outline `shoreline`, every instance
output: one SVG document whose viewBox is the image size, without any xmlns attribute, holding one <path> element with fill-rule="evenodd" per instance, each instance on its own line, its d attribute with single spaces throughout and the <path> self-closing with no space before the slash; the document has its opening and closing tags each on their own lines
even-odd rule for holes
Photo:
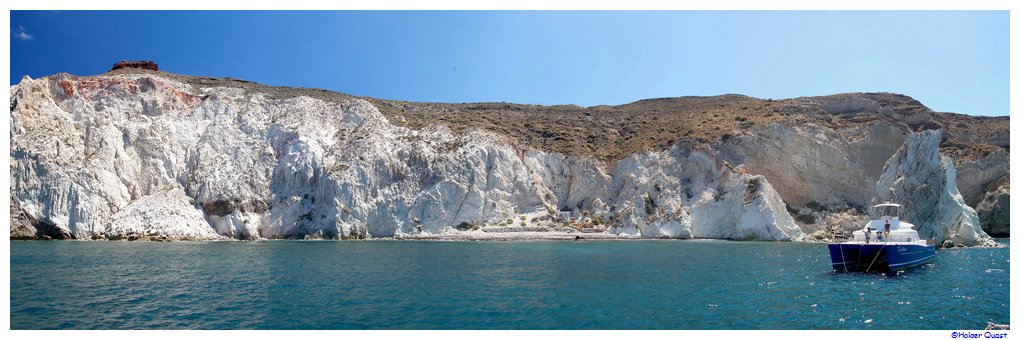
<svg viewBox="0 0 1020 340">
<path fill-rule="evenodd" d="M 593 237 L 585 237 L 577 239 L 572 236 L 568 238 L 561 235 L 503 235 L 479 237 L 475 235 L 449 235 L 377 237 L 361 239 L 339 239 L 317 238 L 301 239 L 297 238 L 283 239 L 264 239 L 243 240 L 226 238 L 214 239 L 169 239 L 145 238 L 132 240 L 122 239 L 10 239 L 11 242 L 18 241 L 38 242 L 61 241 L 86 242 L 122 242 L 143 243 L 147 242 L 162 243 L 192 243 L 245 242 L 272 242 L 276 241 L 291 242 L 342 242 L 346 241 L 361 242 L 489 242 L 495 243 L 592 241 L 607 242 L 650 241 L 707 242 L 746 243 L 784 243 L 807 244 L 825 244 L 829 241 L 819 240 L 781 241 L 751 240 L 741 240 L 710 238 L 644 238 L 601 234 Z M 997 245 L 992 247 L 976 246 L 941 248 L 939 250 L 982 248 L 1009 248 L 1008 244 L 1002 243 L 998 240 L 1009 240 L 1009 237 L 993 238 Z"/>
<path fill-rule="evenodd" d="M 825 244 L 833 241 L 806 237 L 802 239 L 781 241 L 775 240 L 743 240 L 720 238 L 665 238 L 643 237 L 625 234 L 615 234 L 607 232 L 528 231 L 506 232 L 475 230 L 473 231 L 450 231 L 441 233 L 403 234 L 379 237 L 357 238 L 331 238 L 308 236 L 301 238 L 276 238 L 236 239 L 224 236 L 216 238 L 179 238 L 160 236 L 147 236 L 114 238 L 74 239 L 39 238 L 10 238 L 9 241 L 86 241 L 129 242 L 247 242 L 270 241 L 427 241 L 452 242 L 521 242 L 544 241 L 676 241 L 709 242 L 719 241 L 730 242 L 747 242 Z M 941 249 L 966 248 L 984 248 L 979 246 L 970 247 L 954 247 Z M 996 241 L 997 247 L 1007 247 L 1009 246 Z M 1009 239 L 1009 237 L 993 238 L 993 240 Z"/>
<path fill-rule="evenodd" d="M 741 240 L 710 238 L 654 238 L 606 233 L 576 233 L 554 232 L 458 232 L 454 233 L 446 233 L 415 235 L 400 235 L 363 238 L 364 239 L 352 238 L 347 239 L 314 237 L 298 238 L 275 238 L 237 239 L 226 237 L 204 239 L 200 238 L 173 238 L 150 236 L 135 238 L 122 238 L 114 239 L 106 238 L 84 239 L 23 238 L 11 238 L 10 241 L 57 241 L 142 242 L 247 242 L 270 241 L 363 241 L 367 242 L 376 241 L 443 241 L 458 242 L 489 241 L 499 242 L 556 241 L 627 241 L 660 240 L 751 242 L 766 242 L 819 243 L 815 241 L 785 241 Z"/>
<path fill-rule="evenodd" d="M 651 240 L 708 241 L 746 242 L 793 243 L 826 243 L 822 240 L 809 239 L 794 241 L 742 240 L 719 238 L 654 238 L 604 232 L 589 233 L 548 231 L 544 232 L 496 232 L 474 231 L 456 231 L 432 234 L 428 233 L 413 235 L 408 234 L 378 237 L 344 239 L 340 238 L 307 237 L 301 238 L 277 238 L 235 239 L 224 236 L 217 238 L 178 238 L 154 236 L 143 236 L 135 238 L 119 238 L 115 239 L 105 238 L 83 239 L 23 238 L 11 238 L 10 241 L 86 241 L 129 242 L 246 242 L 269 241 L 432 241 L 459 242 L 519 242 L 542 241 L 647 241 Z"/>
</svg>

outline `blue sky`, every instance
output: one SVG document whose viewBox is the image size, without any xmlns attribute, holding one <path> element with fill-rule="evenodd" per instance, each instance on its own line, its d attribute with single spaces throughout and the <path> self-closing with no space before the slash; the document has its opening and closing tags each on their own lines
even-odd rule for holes
<svg viewBox="0 0 1020 340">
<path fill-rule="evenodd" d="M 323 88 L 357 95 L 413 101 L 465 102 L 496 101 L 541 104 L 621 104 L 645 98 L 738 93 L 763 98 L 785 98 L 849 92 L 887 91 L 910 95 L 936 110 L 981 115 L 1007 115 L 1009 111 L 1009 14 L 1005 11 L 898 11 L 890 12 L 760 11 L 574 12 L 220 12 L 212 11 L 178 12 L 79 11 L 39 12 L 11 11 L 11 84 L 18 82 L 23 74 L 38 77 L 60 72 L 84 75 L 104 73 L 114 62 L 124 59 L 155 60 L 162 70 L 183 74 L 240 78 L 267 84 Z"/>
</svg>

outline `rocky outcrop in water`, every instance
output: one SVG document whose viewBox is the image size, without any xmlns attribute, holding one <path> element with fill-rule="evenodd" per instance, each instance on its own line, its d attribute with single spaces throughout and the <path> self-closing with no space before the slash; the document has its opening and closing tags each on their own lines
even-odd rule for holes
<svg viewBox="0 0 1020 340">
<path fill-rule="evenodd" d="M 548 150 L 520 143 L 516 138 L 479 128 L 452 130 L 441 123 L 415 129 L 394 123 L 370 102 L 359 98 L 320 99 L 313 95 L 277 96 L 271 90 L 256 91 L 248 84 L 187 80 L 161 73 L 127 72 L 82 78 L 64 74 L 38 79 L 26 79 L 12 88 L 11 208 L 12 238 L 43 234 L 88 239 L 209 239 L 421 237 L 481 233 L 494 230 L 543 230 L 648 238 L 721 238 L 743 240 L 808 240 L 805 231 L 818 232 L 825 221 L 805 223 L 794 218 L 868 204 L 885 163 L 907 138 L 908 128 L 888 120 L 841 131 L 821 124 L 766 123 L 714 144 L 679 141 L 666 150 L 642 150 L 614 162 Z M 919 146 L 918 153 L 938 153 L 938 141 Z M 831 110 L 846 111 L 861 105 L 851 102 Z"/>
<path fill-rule="evenodd" d="M 904 205 L 905 211 L 902 217 L 915 225 L 920 237 L 927 238 L 935 237 L 936 241 L 945 245 L 982 245 L 991 246 L 995 244 L 981 228 L 978 216 L 974 209 L 966 204 L 957 188 L 956 170 L 950 158 L 940 155 L 936 146 L 940 143 L 942 136 L 941 130 L 931 130 L 911 135 L 893 157 L 889 159 L 875 189 L 875 198 L 871 203 L 896 202 Z"/>
</svg>

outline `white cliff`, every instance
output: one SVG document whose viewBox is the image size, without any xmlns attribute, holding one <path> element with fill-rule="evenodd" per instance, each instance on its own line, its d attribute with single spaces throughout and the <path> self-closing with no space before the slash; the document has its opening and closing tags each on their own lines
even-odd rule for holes
<svg viewBox="0 0 1020 340">
<path fill-rule="evenodd" d="M 60 75 L 36 80 L 27 79 L 11 89 L 16 104 L 12 119 L 12 197 L 27 216 L 53 225 L 76 238 L 133 238 L 156 235 L 172 239 L 215 239 L 221 236 L 238 239 L 320 237 L 327 238 L 358 238 L 452 233 L 459 224 L 492 224 L 521 215 L 538 216 L 561 210 L 595 210 L 599 217 L 617 222 L 605 232 L 629 237 L 696 237 L 776 240 L 794 240 L 801 234 L 765 178 L 735 174 L 710 156 L 678 149 L 630 156 L 608 171 L 592 159 L 527 149 L 505 137 L 478 130 L 455 133 L 441 126 L 415 131 L 393 125 L 368 102 L 356 99 L 332 102 L 304 97 L 276 99 L 230 87 L 196 87 L 154 75 L 110 75 L 82 78 Z"/>
<path fill-rule="evenodd" d="M 904 219 L 916 225 L 919 236 L 927 238 L 934 237 L 936 241 L 948 245 L 971 246 L 977 245 L 990 246 L 996 244 L 981 228 L 978 216 L 973 208 L 966 205 L 957 187 L 956 170 L 950 158 L 940 155 L 938 146 L 943 135 L 940 130 L 930 130 L 911 135 L 897 152 L 886 164 L 885 169 L 875 187 L 875 198 L 871 203 L 891 202 L 903 204 L 905 209 Z"/>
<path fill-rule="evenodd" d="M 763 126 L 715 148 L 681 142 L 666 150 L 643 150 L 612 163 L 520 145 L 515 138 L 478 129 L 453 131 L 439 123 L 416 130 L 393 124 L 367 100 L 352 98 L 325 100 L 302 96 L 277 96 L 240 87 L 187 83 L 157 74 L 125 73 L 81 78 L 64 74 L 21 82 L 12 88 L 11 203 L 13 236 L 49 235 L 85 239 L 221 239 L 420 237 L 463 236 L 467 239 L 484 239 L 487 234 L 545 231 L 594 237 L 697 238 L 798 241 L 809 239 L 788 211 L 788 203 L 800 209 L 812 202 L 845 208 L 867 204 L 883 165 L 907 136 L 902 127 L 877 123 L 858 130 L 841 132 L 809 124 L 797 127 L 781 124 Z M 578 224 L 557 222 L 556 215 L 571 216 Z M 840 111 L 865 104 L 852 102 Z"/>
</svg>

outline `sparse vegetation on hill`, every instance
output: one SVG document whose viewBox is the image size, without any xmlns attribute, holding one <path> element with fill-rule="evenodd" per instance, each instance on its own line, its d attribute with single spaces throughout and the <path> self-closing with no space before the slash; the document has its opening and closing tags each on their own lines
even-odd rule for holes
<svg viewBox="0 0 1020 340">
<path fill-rule="evenodd" d="M 613 162 L 643 149 L 664 150 L 679 142 L 686 142 L 696 146 L 725 142 L 749 129 L 772 123 L 811 123 L 836 129 L 843 129 L 885 121 L 896 123 L 912 131 L 945 129 L 944 151 L 958 161 L 980 157 L 1001 147 L 1008 148 L 1009 117 L 986 117 L 934 112 L 909 96 L 889 93 L 854 93 L 787 99 L 762 99 L 739 95 L 645 99 L 624 105 L 583 107 L 572 105 L 549 106 L 507 103 L 422 103 L 353 96 L 328 90 L 306 88 L 269 86 L 237 79 L 186 76 L 156 71 L 126 68 L 115 70 L 108 73 L 155 73 L 197 86 L 217 86 L 236 87 L 267 94 L 278 99 L 305 96 L 332 101 L 359 98 L 369 101 L 394 124 L 416 129 L 435 124 L 445 125 L 455 131 L 477 128 L 503 134 L 534 148 L 567 154 L 591 156 L 603 162 Z"/>
</svg>

